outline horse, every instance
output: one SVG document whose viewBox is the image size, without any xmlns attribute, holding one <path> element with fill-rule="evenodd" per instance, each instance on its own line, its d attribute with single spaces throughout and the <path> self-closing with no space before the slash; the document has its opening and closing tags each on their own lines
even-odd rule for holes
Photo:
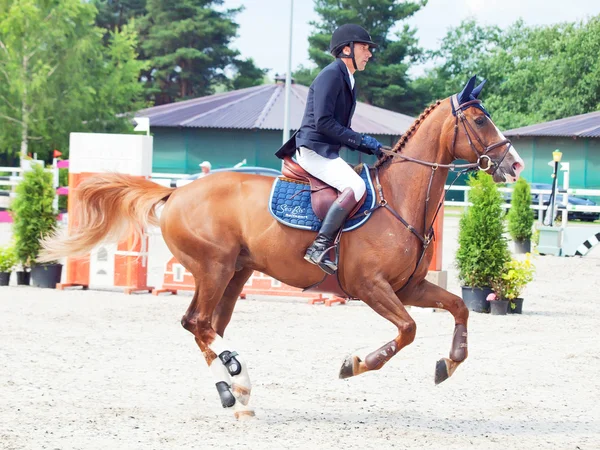
<svg viewBox="0 0 600 450">
<path fill-rule="evenodd" d="M 102 240 L 120 240 L 133 228 L 139 236 L 148 225 L 160 226 L 166 244 L 175 257 L 195 278 L 195 291 L 191 302 L 181 321 L 183 327 L 192 333 L 215 379 L 222 406 L 233 410 L 237 419 L 254 416 L 250 404 L 251 385 L 247 363 L 224 336 L 243 286 L 255 270 L 292 286 L 304 288 L 318 283 L 324 275 L 320 268 L 305 261 L 302 256 L 314 237 L 314 232 L 290 228 L 276 221 L 268 211 L 269 196 L 273 178 L 225 171 L 178 188 L 164 187 L 144 178 L 118 174 L 101 174 L 84 181 L 75 191 L 82 206 L 75 217 L 70 234 L 58 234 L 45 240 L 42 260 L 86 254 Z M 389 342 L 363 357 L 354 353 L 344 359 L 339 376 L 345 378 L 380 369 L 395 355 L 415 339 L 416 325 L 405 306 L 445 309 L 453 315 L 455 324 L 449 357 L 436 361 L 435 384 L 448 379 L 468 356 L 467 327 L 469 312 L 461 298 L 424 279 L 434 250 L 427 245 L 433 237 L 433 222 L 444 197 L 444 187 L 449 170 L 461 167 L 471 170 L 486 170 L 496 182 L 515 181 L 525 165 L 516 150 L 495 125 L 478 97 L 485 81 L 476 87 L 473 76 L 460 93 L 430 105 L 399 140 L 370 170 L 377 187 L 377 207 L 364 225 L 341 236 L 338 277 L 340 284 L 349 295 L 362 301 L 396 327 L 397 335 Z M 451 164 L 459 159 L 468 161 L 463 165 Z M 163 209 L 158 219 L 157 210 L 160 205 Z"/>
</svg>

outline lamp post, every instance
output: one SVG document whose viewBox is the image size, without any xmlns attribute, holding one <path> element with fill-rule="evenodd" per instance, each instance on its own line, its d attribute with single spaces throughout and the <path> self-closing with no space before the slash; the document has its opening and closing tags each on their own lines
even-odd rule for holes
<svg viewBox="0 0 600 450">
<path fill-rule="evenodd" d="M 290 127 L 289 123 L 290 119 L 289 115 L 290 105 L 291 77 L 291 69 L 292 47 L 293 14 L 293 9 L 294 1 L 290 0 L 290 19 L 289 26 L 288 49 L 288 58 L 285 85 L 284 119 L 283 134 L 282 136 L 283 144 L 289 140 L 290 132 Z"/>
<path fill-rule="evenodd" d="M 553 227 L 555 214 L 556 206 L 556 194 L 558 178 L 558 166 L 562 158 L 562 152 L 557 148 L 552 154 L 553 156 L 554 168 L 552 176 L 553 180 L 550 207 L 549 209 L 550 217 L 549 225 Z"/>
</svg>

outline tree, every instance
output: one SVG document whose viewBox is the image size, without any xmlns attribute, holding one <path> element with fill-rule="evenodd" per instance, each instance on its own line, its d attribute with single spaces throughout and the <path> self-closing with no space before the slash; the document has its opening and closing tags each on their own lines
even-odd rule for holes
<svg viewBox="0 0 600 450">
<path fill-rule="evenodd" d="M 0 148 L 5 159 L 12 159 L 20 151 L 21 155 L 36 152 L 40 158 L 47 158 L 55 147 L 64 152 L 68 149 L 69 133 L 73 131 L 117 131 L 126 129 L 128 116 L 121 113 L 134 112 L 144 106 L 139 100 L 144 88 L 136 79 L 144 63 L 135 60 L 136 32 L 130 27 L 123 27 L 122 31 L 109 34 L 109 47 L 102 46 L 102 30 L 94 27 L 95 9 L 91 4 L 77 0 L 52 0 L 42 2 L 33 0 L 9 0 L 0 4 L 0 134 Z"/>
<path fill-rule="evenodd" d="M 357 23 L 369 31 L 373 39 L 380 47 L 374 51 L 373 57 L 366 70 L 356 75 L 359 82 L 358 96 L 360 101 L 408 114 L 418 113 L 421 109 L 410 83 L 408 73 L 409 65 L 420 58 L 421 52 L 417 45 L 415 31 L 404 25 L 400 31 L 392 34 L 392 28 L 399 22 L 411 16 L 427 3 L 427 0 L 407 1 L 385 0 L 371 0 L 367 6 L 362 0 L 315 0 L 315 9 L 321 20 L 310 24 L 316 29 L 309 38 L 309 57 L 317 65 L 317 69 L 300 67 L 294 76 L 298 82 L 308 85 L 312 82 L 320 70 L 333 61 L 329 51 L 329 44 L 332 33 L 339 26 L 348 23 Z"/>
<path fill-rule="evenodd" d="M 300 65 L 297 70 L 293 74 L 296 83 L 306 86 L 310 86 L 322 68 L 317 67 L 307 67 Z"/>
<path fill-rule="evenodd" d="M 495 121 L 507 128 L 512 128 L 599 110 L 600 104 L 600 62 L 597 57 L 600 52 L 600 15 L 585 21 L 532 28 L 519 32 L 518 28 L 511 28 L 501 49 L 494 53 L 488 64 L 490 71 L 502 80 L 487 101 L 490 108 L 499 111 L 498 117 Z"/>
<path fill-rule="evenodd" d="M 445 98 L 460 91 L 466 80 L 472 76 L 478 74 L 487 78 L 489 83 L 486 87 L 486 94 L 495 84 L 495 80 L 490 72 L 485 70 L 485 59 L 499 44 L 502 34 L 500 28 L 493 26 L 480 26 L 472 19 L 466 19 L 458 27 L 449 29 L 438 50 L 426 52 L 426 58 L 434 62 L 435 66 L 413 82 L 413 88 L 424 94 L 422 108 L 436 100 Z"/>
<path fill-rule="evenodd" d="M 256 68 L 251 60 L 243 61 L 236 59 L 240 52 L 228 47 L 236 35 L 238 27 L 233 18 L 242 8 L 228 9 L 222 11 L 214 9 L 214 5 L 222 5 L 224 0 L 181 0 L 174 4 L 169 0 L 148 0 L 147 7 L 148 14 L 141 20 L 142 48 L 151 66 L 146 81 L 149 95 L 157 105 L 190 98 L 211 94 L 216 85 L 231 85 L 225 73 L 226 68 L 230 67 L 237 71 L 239 78 L 238 83 L 245 85 L 262 83 L 263 72 Z"/>
<path fill-rule="evenodd" d="M 52 173 L 46 172 L 40 164 L 32 164 L 31 170 L 24 172 L 23 179 L 18 185 L 16 189 L 17 196 L 11 204 L 11 211 L 13 218 L 13 229 L 15 240 L 15 249 L 18 259 L 25 268 L 35 265 L 41 249 L 41 240 L 49 235 L 55 230 L 58 212 L 53 209 L 53 200 L 55 195 Z"/>
<path fill-rule="evenodd" d="M 459 280 L 466 286 L 479 288 L 489 287 L 494 280 L 498 279 L 503 270 L 505 263 L 509 261 L 510 255 L 506 239 L 503 235 L 504 231 L 503 212 L 502 206 L 503 200 L 501 195 L 491 176 L 480 170 L 476 175 L 469 178 L 468 185 L 472 188 L 469 193 L 469 199 L 472 204 L 463 214 L 460 220 L 458 241 L 459 245 L 456 255 L 456 260 Z"/>
<path fill-rule="evenodd" d="M 444 98 L 457 92 L 468 77 L 477 74 L 488 79 L 484 101 L 498 126 L 505 129 L 514 128 L 598 110 L 600 106 L 600 62 L 597 56 L 600 52 L 600 15 L 586 21 L 528 28 L 521 20 L 504 30 L 494 27 L 483 27 L 471 20 L 465 21 L 458 27 L 449 30 L 440 49 L 429 55 L 436 60 L 436 67 L 412 83 L 415 91 L 424 93 L 422 107 L 438 98 Z"/>
<path fill-rule="evenodd" d="M 234 60 L 235 74 L 231 82 L 231 87 L 235 90 L 254 86 L 262 84 L 268 69 L 261 69 L 256 66 L 251 58 L 244 60 Z"/>
<path fill-rule="evenodd" d="M 511 207 L 507 215 L 508 226 L 508 230 L 514 241 L 529 241 L 532 236 L 534 220 L 534 214 L 531 208 L 532 200 L 530 190 L 530 186 L 524 178 L 519 178 L 515 184 L 511 203 Z"/>
<path fill-rule="evenodd" d="M 93 0 L 93 4 L 97 8 L 96 25 L 109 31 L 121 31 L 123 27 L 132 19 L 136 17 L 140 17 L 146 14 L 146 0 Z"/>
</svg>

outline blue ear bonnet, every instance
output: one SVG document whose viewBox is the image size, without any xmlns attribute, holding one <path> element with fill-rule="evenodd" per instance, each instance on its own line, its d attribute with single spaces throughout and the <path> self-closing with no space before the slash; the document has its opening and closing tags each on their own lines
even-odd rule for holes
<svg viewBox="0 0 600 450">
<path fill-rule="evenodd" d="M 476 80 L 476 76 L 473 76 L 467 83 L 461 92 L 457 94 L 457 98 L 459 105 L 461 105 L 470 101 L 478 100 L 478 97 L 486 82 L 485 78 L 479 85 L 475 87 Z M 475 103 L 469 106 L 475 107 L 479 109 L 488 117 L 490 117 L 489 113 L 484 107 L 481 103 Z M 453 114 L 455 114 L 454 105 L 453 107 Z"/>
</svg>

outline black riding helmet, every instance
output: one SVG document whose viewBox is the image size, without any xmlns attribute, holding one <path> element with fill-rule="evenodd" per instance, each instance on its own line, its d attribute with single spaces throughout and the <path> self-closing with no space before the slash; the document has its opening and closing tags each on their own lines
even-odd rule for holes
<svg viewBox="0 0 600 450">
<path fill-rule="evenodd" d="M 361 26 L 353 24 L 344 24 L 336 29 L 333 34 L 330 43 L 330 51 L 333 56 L 340 57 L 351 58 L 355 69 L 357 69 L 357 67 L 354 55 L 354 43 L 361 43 L 368 44 L 370 48 L 377 48 L 378 46 L 372 39 L 369 33 Z M 346 46 L 349 46 L 351 50 L 350 55 L 345 55 L 341 54 L 341 50 Z"/>
</svg>

